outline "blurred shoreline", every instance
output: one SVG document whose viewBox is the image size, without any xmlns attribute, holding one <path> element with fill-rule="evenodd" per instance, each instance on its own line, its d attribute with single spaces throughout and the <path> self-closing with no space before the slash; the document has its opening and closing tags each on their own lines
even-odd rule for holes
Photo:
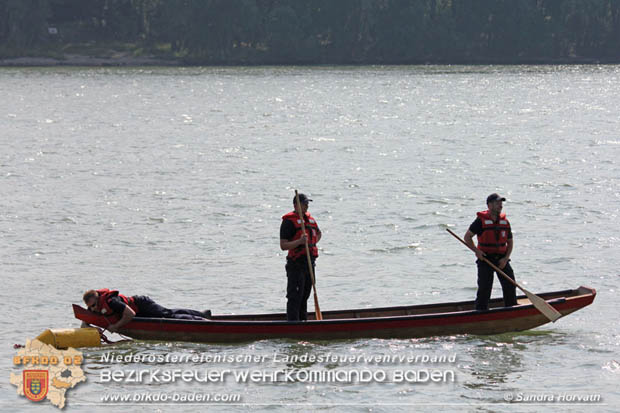
<svg viewBox="0 0 620 413">
<path fill-rule="evenodd" d="M 119 54 L 107 57 L 101 57 L 71 54 L 64 55 L 58 58 L 52 57 L 20 57 L 0 59 L 0 66 L 11 67 L 46 66 L 179 66 L 184 65 L 182 61 L 174 59 L 168 59 L 146 56 L 135 56 L 119 53 Z"/>
<path fill-rule="evenodd" d="M 60 57 L 44 56 L 31 56 L 0 58 L 0 67 L 19 67 L 74 66 L 100 67 L 147 66 L 254 66 L 275 65 L 298 66 L 321 66 L 325 65 L 334 66 L 381 66 L 456 65 L 474 66 L 478 65 L 487 66 L 498 65 L 502 66 L 519 65 L 598 65 L 619 64 L 617 60 L 606 60 L 585 58 L 553 59 L 536 59 L 508 61 L 504 59 L 469 59 L 461 61 L 431 61 L 409 62 L 360 62 L 354 63 L 348 62 L 304 62 L 292 61 L 288 62 L 280 61 L 237 61 L 233 60 L 224 62 L 220 61 L 208 61 L 174 57 L 138 56 L 123 52 L 117 52 L 111 55 L 99 56 L 93 56 L 77 54 L 64 54 Z"/>
</svg>

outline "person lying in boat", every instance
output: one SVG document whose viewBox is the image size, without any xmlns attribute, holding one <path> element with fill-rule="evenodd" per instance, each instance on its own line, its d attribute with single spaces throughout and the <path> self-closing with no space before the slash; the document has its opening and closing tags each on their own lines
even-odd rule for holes
<svg viewBox="0 0 620 413">
<path fill-rule="evenodd" d="M 93 312 L 101 314 L 105 316 L 118 315 L 120 318 L 118 322 L 110 324 L 107 329 L 115 333 L 135 317 L 162 318 L 170 318 L 194 320 L 203 320 L 211 317 L 211 310 L 200 311 L 185 309 L 168 309 L 156 303 L 148 296 L 137 296 L 126 297 L 115 290 L 103 289 L 97 290 L 89 290 L 84 293 L 83 300 L 89 310 Z"/>
</svg>

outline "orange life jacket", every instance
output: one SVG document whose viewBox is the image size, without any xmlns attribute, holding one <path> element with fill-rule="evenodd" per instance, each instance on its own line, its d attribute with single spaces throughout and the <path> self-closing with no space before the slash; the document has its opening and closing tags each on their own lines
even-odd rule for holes
<svg viewBox="0 0 620 413">
<path fill-rule="evenodd" d="M 504 213 L 501 213 L 498 220 L 494 221 L 489 210 L 478 212 L 477 215 L 482 221 L 482 228 L 483 232 L 477 236 L 478 240 L 478 248 L 484 252 L 490 254 L 505 254 L 507 250 L 508 235 L 510 232 L 510 224 Z"/>
<path fill-rule="evenodd" d="M 319 229 L 316 221 L 307 211 L 305 214 L 305 223 L 306 233 L 308 237 L 308 245 L 311 257 L 314 258 L 318 257 L 318 249 L 316 245 L 318 241 L 318 233 Z M 281 219 L 291 221 L 295 227 L 296 231 L 291 241 L 301 238 L 302 234 L 301 220 L 296 212 L 292 211 L 284 215 Z M 288 258 L 295 260 L 300 257 L 305 256 L 305 247 L 303 244 L 288 251 Z"/>
<path fill-rule="evenodd" d="M 127 297 L 121 294 L 116 290 L 101 289 L 97 290 L 98 295 L 98 306 L 102 315 L 112 315 L 115 311 L 108 305 L 108 300 L 117 296 L 137 314 L 138 308 L 134 301 L 133 297 Z"/>
</svg>

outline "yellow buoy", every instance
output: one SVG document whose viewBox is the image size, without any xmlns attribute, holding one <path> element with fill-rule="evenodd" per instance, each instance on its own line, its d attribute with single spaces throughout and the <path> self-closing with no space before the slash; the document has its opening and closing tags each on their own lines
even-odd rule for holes
<svg viewBox="0 0 620 413">
<path fill-rule="evenodd" d="M 96 347 L 101 345 L 99 331 L 94 328 L 74 328 L 72 329 L 48 329 L 39 335 L 36 339 L 42 342 L 53 346 L 58 349 L 65 349 L 71 347 L 75 348 L 84 347 Z"/>
</svg>

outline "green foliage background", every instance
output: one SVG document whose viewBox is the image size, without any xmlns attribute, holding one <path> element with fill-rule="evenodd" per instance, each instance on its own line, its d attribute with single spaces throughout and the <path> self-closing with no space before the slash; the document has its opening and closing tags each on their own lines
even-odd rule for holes
<svg viewBox="0 0 620 413">
<path fill-rule="evenodd" d="M 362 64 L 471 63 L 525 63 L 583 61 L 620 62 L 620 0 L 0 0 L 0 57 L 37 56 L 55 56 L 71 53 L 105 57 L 120 51 L 134 55 L 153 55 L 192 64 Z M 55 28 L 58 32 L 50 34 L 48 28 Z"/>
</svg>

